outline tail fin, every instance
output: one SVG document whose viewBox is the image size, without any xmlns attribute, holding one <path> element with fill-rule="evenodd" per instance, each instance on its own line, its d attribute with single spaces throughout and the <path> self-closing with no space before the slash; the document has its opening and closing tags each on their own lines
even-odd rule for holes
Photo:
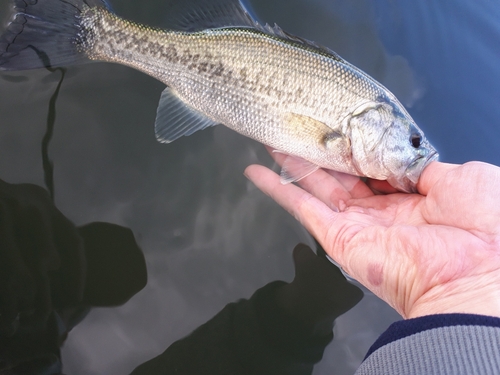
<svg viewBox="0 0 500 375">
<path fill-rule="evenodd" d="M 8 20 L 6 25 L 0 25 L 0 70 L 21 70 L 72 65 L 88 61 L 87 57 L 78 48 L 78 40 L 82 37 L 80 25 L 80 13 L 85 6 L 91 7 L 98 6 L 109 8 L 104 0 L 9 0 Z"/>
</svg>

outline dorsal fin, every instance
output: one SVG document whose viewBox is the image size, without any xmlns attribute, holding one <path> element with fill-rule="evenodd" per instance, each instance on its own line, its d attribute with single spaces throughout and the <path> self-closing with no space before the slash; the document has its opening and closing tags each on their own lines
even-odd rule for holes
<svg viewBox="0 0 500 375">
<path fill-rule="evenodd" d="M 169 6 L 166 20 L 167 26 L 173 29 L 191 32 L 200 31 L 205 29 L 237 26 L 244 27 L 255 27 L 257 21 L 253 12 L 239 0 L 182 0 L 180 1 L 175 1 Z"/>
<path fill-rule="evenodd" d="M 303 47 L 325 54 L 335 59 L 344 62 L 344 60 L 338 54 L 331 50 L 314 42 L 308 40 L 288 33 L 275 24 L 273 26 L 261 23 L 248 5 L 243 4 L 242 0 L 183 0 L 172 2 L 167 11 L 166 26 L 172 29 L 177 30 L 191 32 L 195 32 L 213 28 L 248 27 L 272 36 L 299 44 Z"/>
<path fill-rule="evenodd" d="M 262 26 L 257 23 L 253 26 L 261 31 L 274 36 L 290 41 L 300 44 L 304 47 L 312 49 L 318 52 L 321 52 L 330 56 L 340 61 L 344 62 L 345 60 L 339 55 L 335 52 L 328 48 L 307 39 L 296 36 L 285 31 L 275 23 L 273 27 L 272 25 L 266 24 Z"/>
</svg>

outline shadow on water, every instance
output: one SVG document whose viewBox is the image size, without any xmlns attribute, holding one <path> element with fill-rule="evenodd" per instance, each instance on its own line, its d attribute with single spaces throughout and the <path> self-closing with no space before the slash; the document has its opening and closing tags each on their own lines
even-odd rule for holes
<svg viewBox="0 0 500 375">
<path fill-rule="evenodd" d="M 147 277 L 145 259 L 130 229 L 109 223 L 95 222 L 76 227 L 54 205 L 54 183 L 53 165 L 49 158 L 49 147 L 54 131 L 57 99 L 67 70 L 46 68 L 52 74 L 60 73 L 60 78 L 49 100 L 46 131 L 42 140 L 42 163 L 45 182 L 49 191 L 33 184 L 11 184 L 0 180 L 0 239 L 1 243 L 0 262 L 0 374 L 61 374 L 62 368 L 60 349 L 68 334 L 88 313 L 92 307 L 111 307 L 123 304 L 146 285 Z M 22 79 L 14 79 L 13 82 L 22 82 Z M 47 57 L 39 53 L 42 59 Z"/>
<path fill-rule="evenodd" d="M 398 316 L 369 292 L 357 306 L 336 320 L 334 340 L 329 344 L 328 334 L 312 344 L 303 338 L 310 331 L 294 321 L 293 314 L 308 313 L 295 308 L 280 319 L 270 307 L 280 305 L 275 290 L 290 284 L 274 280 L 292 280 L 295 274 L 290 250 L 299 242 L 315 245 L 303 228 L 245 180 L 241 171 L 251 163 L 273 164 L 263 147 L 222 127 L 206 130 L 166 146 L 155 142 L 153 124 L 162 84 L 127 68 L 108 64 L 94 64 L 53 72 L 0 73 L 0 178 L 11 183 L 0 184 L 2 216 L 12 212 L 20 221 L 11 220 L 19 228 L 9 254 L 20 263 L 1 262 L 2 277 L 10 277 L 20 294 L 28 296 L 18 303 L 20 315 L 10 308 L 10 321 L 4 323 L 1 355 L 5 358 L 23 358 L 22 352 L 37 353 L 38 365 L 58 366 L 60 342 L 66 374 L 124 374 L 169 348 L 155 363 L 169 363 L 192 344 L 200 353 L 225 355 L 234 348 L 222 345 L 224 334 L 230 332 L 226 318 L 240 319 L 238 336 L 262 341 L 262 336 L 254 336 L 260 323 L 271 349 L 251 354 L 266 356 L 272 366 L 291 364 L 281 360 L 291 353 L 302 361 L 297 371 L 311 371 L 311 364 L 321 358 L 313 374 L 352 374 L 373 341 Z M 498 133 L 500 72 L 497 47 L 500 37 L 497 21 L 500 11 L 493 1 L 483 0 L 471 7 L 464 1 L 433 5 L 408 1 L 390 2 L 303 0 L 252 1 L 255 12 L 268 22 L 276 22 L 286 30 L 328 46 L 382 82 L 398 96 L 441 153 L 443 162 L 460 162 L 477 159 L 500 165 L 496 144 Z M 159 0 L 140 2 L 114 0 L 113 6 L 120 15 L 160 27 L 169 2 Z M 38 228 L 53 223 L 53 236 L 60 244 L 44 252 L 47 261 L 22 263 L 33 250 L 20 233 L 33 233 L 32 242 L 42 235 Z M 318 280 L 310 282 L 321 298 L 312 302 L 327 316 L 319 328 L 326 329 L 338 312 L 332 312 L 335 282 L 324 283 L 333 289 L 317 287 Z M 295 255 L 295 268 L 327 265 L 304 248 Z M 221 344 L 218 354 L 201 348 L 215 336 Z M 20 185 L 27 182 L 49 188 L 54 202 L 39 188 Z M 334 267 L 324 274 L 344 286 Z M 47 317 L 45 326 L 32 318 L 35 310 Z M 33 343 L 43 343 L 43 348 L 23 346 L 21 336 Z M 285 347 L 279 339 L 285 337 L 299 346 Z M 51 288 L 52 307 L 37 291 L 47 298 Z M 40 169 L 40 142 L 43 138 L 42 165 Z M 16 295 L 4 288 L 1 295 Z M 11 306 L 2 299 L 2 307 Z"/>
</svg>

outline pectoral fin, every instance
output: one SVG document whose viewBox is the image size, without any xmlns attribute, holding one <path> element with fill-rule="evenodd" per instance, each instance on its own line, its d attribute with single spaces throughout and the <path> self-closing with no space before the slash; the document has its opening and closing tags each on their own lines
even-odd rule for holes
<svg viewBox="0 0 500 375">
<path fill-rule="evenodd" d="M 169 143 L 177 139 L 182 136 L 188 136 L 199 130 L 218 124 L 201 113 L 190 107 L 181 100 L 178 97 L 168 86 L 162 93 L 157 111 L 155 126 L 156 137 L 159 142 L 165 143 Z"/>
<path fill-rule="evenodd" d="M 290 112 L 285 114 L 284 118 L 290 130 L 298 140 L 311 139 L 315 141 L 320 147 L 326 147 L 328 142 L 346 141 L 345 137 L 339 132 L 334 130 L 324 123 L 308 116 Z"/>
<path fill-rule="evenodd" d="M 319 169 L 319 166 L 312 163 L 306 160 L 296 156 L 289 155 L 284 161 L 280 175 L 281 183 L 286 184 L 298 181 L 306 177 L 314 172 Z"/>
<path fill-rule="evenodd" d="M 305 115 L 289 112 L 284 115 L 284 119 L 289 137 L 297 142 L 302 144 L 307 148 L 317 149 L 331 154 L 332 159 L 344 159 L 346 154 L 350 153 L 350 144 L 349 139 L 323 122 Z M 281 174 L 281 182 L 284 184 L 297 181 L 309 175 L 321 167 L 315 164 L 297 156 L 288 156 L 283 164 Z"/>
</svg>

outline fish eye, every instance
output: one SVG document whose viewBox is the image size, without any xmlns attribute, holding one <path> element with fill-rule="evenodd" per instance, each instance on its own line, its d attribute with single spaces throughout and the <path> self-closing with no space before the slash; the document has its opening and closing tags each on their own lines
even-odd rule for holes
<svg viewBox="0 0 500 375">
<path fill-rule="evenodd" d="M 419 148 L 421 144 L 422 138 L 422 136 L 421 135 L 417 133 L 413 133 L 411 136 L 410 141 L 413 147 L 415 148 Z"/>
</svg>

